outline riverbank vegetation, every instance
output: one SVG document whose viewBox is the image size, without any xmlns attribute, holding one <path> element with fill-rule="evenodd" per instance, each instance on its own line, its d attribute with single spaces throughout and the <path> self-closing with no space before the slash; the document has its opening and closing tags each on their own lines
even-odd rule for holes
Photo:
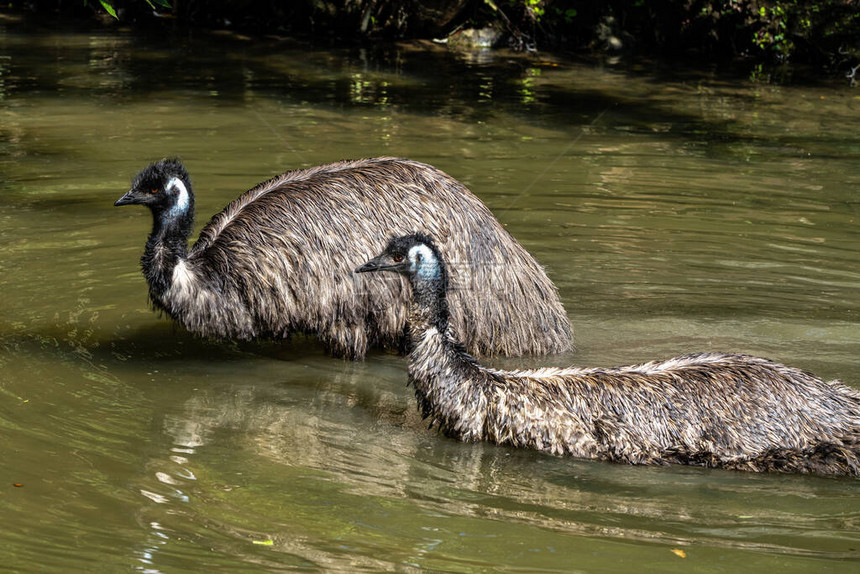
<svg viewBox="0 0 860 574">
<path fill-rule="evenodd" d="M 342 40 L 359 39 L 407 39 L 428 38 L 477 44 L 508 46 L 518 50 L 598 51 L 616 54 L 682 57 L 705 62 L 744 58 L 763 65 L 788 62 L 809 64 L 828 74 L 857 72 L 860 61 L 860 0 L 540 0 L 297 0 L 289 3 L 246 0 L 92 0 L 71 3 L 58 0 L 11 1 L 9 7 L 40 12 L 73 12 L 86 16 L 109 14 L 112 19 L 143 27 L 167 19 L 195 26 L 224 27 L 247 33 L 311 35 Z"/>
</svg>

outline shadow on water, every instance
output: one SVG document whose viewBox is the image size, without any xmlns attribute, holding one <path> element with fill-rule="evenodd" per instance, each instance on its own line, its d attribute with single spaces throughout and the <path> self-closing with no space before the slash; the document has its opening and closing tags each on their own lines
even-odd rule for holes
<svg viewBox="0 0 860 574">
<path fill-rule="evenodd" d="M 93 364 L 115 364 L 129 361 L 133 363 L 207 362 L 216 364 L 240 361 L 253 357 L 289 362 L 311 357 L 327 361 L 331 358 L 325 354 L 323 347 L 314 337 L 298 335 L 279 341 L 225 341 L 209 340 L 192 335 L 166 318 L 140 326 L 120 328 L 111 331 L 101 330 L 99 326 L 76 325 L 74 321 L 23 329 L 19 326 L 0 325 L 0 348 L 17 353 L 30 354 L 54 353 L 55 359 L 62 360 L 83 357 Z M 349 361 L 331 359 L 332 363 Z"/>
</svg>

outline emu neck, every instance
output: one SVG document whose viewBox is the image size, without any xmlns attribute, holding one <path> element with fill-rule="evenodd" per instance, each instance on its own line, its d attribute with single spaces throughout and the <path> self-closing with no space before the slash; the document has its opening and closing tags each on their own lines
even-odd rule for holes
<svg viewBox="0 0 860 574">
<path fill-rule="evenodd" d="M 149 236 L 141 261 L 142 268 L 150 288 L 150 294 L 154 301 L 159 302 L 164 293 L 170 288 L 174 269 L 179 262 L 187 257 L 188 251 L 187 245 L 193 223 L 193 214 L 185 213 L 170 218 L 167 214 L 153 211 L 153 228 Z"/>
<path fill-rule="evenodd" d="M 413 347 L 418 341 L 423 339 L 428 331 L 433 330 L 445 339 L 449 338 L 449 312 L 446 292 L 447 286 L 443 271 L 441 275 L 429 278 L 416 275 L 410 278 L 412 289 L 412 299 L 408 321 L 410 332 L 410 337 Z"/>
<path fill-rule="evenodd" d="M 410 318 L 413 325 L 421 325 L 427 328 L 434 327 L 441 333 L 447 332 L 449 319 L 449 313 L 444 284 L 442 281 L 413 281 L 413 299 L 411 307 Z"/>
<path fill-rule="evenodd" d="M 409 370 L 410 383 L 414 388 L 422 414 L 426 418 L 431 418 L 431 423 L 439 426 L 445 433 L 467 441 L 474 441 L 483 439 L 484 420 L 486 416 L 487 392 L 492 386 L 487 374 L 477 363 L 454 339 L 449 327 L 447 304 L 443 291 L 428 292 L 417 289 L 413 286 L 414 297 L 409 316 L 410 351 Z"/>
</svg>

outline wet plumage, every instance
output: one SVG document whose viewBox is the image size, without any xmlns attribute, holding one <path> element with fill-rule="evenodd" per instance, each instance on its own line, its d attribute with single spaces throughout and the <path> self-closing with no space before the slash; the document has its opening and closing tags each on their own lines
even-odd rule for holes
<svg viewBox="0 0 860 574">
<path fill-rule="evenodd" d="M 194 219 L 194 197 L 187 171 L 178 160 L 162 160 L 142 170 L 116 205 L 144 204 L 153 211 L 153 227 L 141 260 L 152 303 L 190 331 L 206 337 L 247 339 L 287 337 L 296 332 L 315 334 L 333 354 L 361 359 L 371 344 L 402 346 L 408 299 L 406 285 L 395 276 L 370 288 L 350 274 L 353 263 L 377 253 L 391 233 L 428 232 L 440 238 L 440 248 L 452 264 L 451 324 L 471 352 L 483 355 L 545 354 L 570 349 L 571 330 L 569 320 L 545 271 L 497 221 L 483 203 L 456 180 L 431 166 L 408 160 L 377 158 L 337 163 L 288 172 L 256 186 L 228 205 L 205 226 L 190 251 L 187 245 Z"/>
<path fill-rule="evenodd" d="M 860 393 L 838 382 L 826 382 L 809 373 L 762 358 L 735 354 L 711 353 L 693 354 L 638 365 L 608 368 L 577 367 L 506 371 L 484 367 L 458 344 L 448 325 L 447 275 L 443 256 L 426 235 L 412 235 L 393 239 L 384 252 L 355 271 L 394 271 L 409 279 L 414 295 L 409 317 L 410 342 L 409 377 L 423 415 L 449 435 L 464 441 L 485 441 L 579 457 L 635 464 L 690 464 L 741 470 L 860 475 Z"/>
</svg>

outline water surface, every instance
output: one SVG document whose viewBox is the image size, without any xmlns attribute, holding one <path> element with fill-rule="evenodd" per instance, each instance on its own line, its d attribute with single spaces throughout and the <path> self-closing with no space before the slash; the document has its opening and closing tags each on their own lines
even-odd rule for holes
<svg viewBox="0 0 860 574">
<path fill-rule="evenodd" d="M 504 366 L 624 364 L 705 349 L 761 354 L 860 387 L 860 271 L 857 264 L 860 241 L 860 95 L 843 85 L 771 86 L 724 74 L 645 65 L 621 68 L 540 55 L 459 55 L 431 45 L 330 48 L 277 39 L 258 41 L 202 32 L 49 29 L 7 18 L 0 21 L 0 475 L 0 565 L 11 572 L 542 571 L 766 572 L 855 571 L 860 563 L 860 492 L 857 480 L 750 474 L 689 468 L 635 468 L 451 441 L 428 429 L 417 414 L 402 358 L 377 351 L 361 364 L 328 358 L 311 338 L 284 344 L 199 341 L 149 310 L 138 261 L 151 221 L 144 209 L 112 207 L 138 169 L 164 155 L 182 156 L 194 180 L 200 224 L 247 188 L 285 170 L 356 157 L 393 154 L 432 163 L 468 185 L 548 270 L 576 327 L 576 352 L 554 358 L 497 360 Z"/>
</svg>

